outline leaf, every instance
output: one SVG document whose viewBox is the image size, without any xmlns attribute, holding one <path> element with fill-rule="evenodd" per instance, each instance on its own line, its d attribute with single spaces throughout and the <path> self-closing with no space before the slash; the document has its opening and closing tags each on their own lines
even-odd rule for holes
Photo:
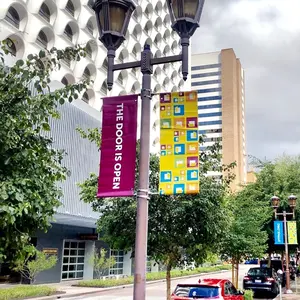
<svg viewBox="0 0 300 300">
<path fill-rule="evenodd" d="M 43 58 L 46 57 L 46 54 L 44 50 L 40 50 L 39 54 L 39 58 Z"/>
<path fill-rule="evenodd" d="M 48 131 L 52 130 L 51 129 L 49 124 L 47 123 L 43 123 L 42 126 L 43 130 Z"/>
</svg>

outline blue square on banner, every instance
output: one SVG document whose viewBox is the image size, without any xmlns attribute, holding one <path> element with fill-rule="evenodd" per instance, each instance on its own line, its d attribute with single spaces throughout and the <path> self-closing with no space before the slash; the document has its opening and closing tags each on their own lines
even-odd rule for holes
<svg viewBox="0 0 300 300">
<path fill-rule="evenodd" d="M 174 116 L 183 116 L 185 112 L 184 111 L 184 105 L 174 105 Z"/>
<path fill-rule="evenodd" d="M 170 171 L 162 171 L 160 174 L 160 182 L 171 182 L 172 180 L 172 172 Z"/>
<path fill-rule="evenodd" d="M 181 194 L 185 193 L 185 184 L 174 184 L 173 193 L 176 194 Z"/>
<path fill-rule="evenodd" d="M 166 156 L 166 151 L 164 150 L 162 151 L 161 152 L 161 156 Z"/>
<path fill-rule="evenodd" d="M 199 174 L 197 170 L 188 170 L 187 173 L 187 180 L 190 181 L 198 181 L 199 179 Z"/>
<path fill-rule="evenodd" d="M 177 144 L 175 145 L 174 146 L 174 154 L 177 155 L 184 155 L 185 153 L 185 144 Z"/>
<path fill-rule="evenodd" d="M 187 141 L 198 141 L 198 131 L 196 130 L 187 130 Z"/>
</svg>

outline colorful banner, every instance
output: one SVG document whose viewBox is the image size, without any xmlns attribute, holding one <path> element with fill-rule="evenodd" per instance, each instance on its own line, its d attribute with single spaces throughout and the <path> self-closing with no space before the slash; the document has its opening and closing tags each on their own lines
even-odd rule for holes
<svg viewBox="0 0 300 300">
<path fill-rule="evenodd" d="M 284 226 L 283 221 L 274 221 L 274 235 L 275 245 L 283 245 L 284 243 Z"/>
<path fill-rule="evenodd" d="M 199 193 L 199 154 L 198 131 L 198 108 L 197 91 L 185 92 L 166 93 L 160 95 L 160 144 L 161 148 L 160 155 L 160 194 L 164 194 L 168 195 L 175 194 L 194 194 Z"/>
<path fill-rule="evenodd" d="M 98 183 L 98 197 L 114 197 L 133 196 L 134 192 L 135 172 L 136 148 L 137 122 L 137 95 L 124 96 L 105 98 L 103 100 L 102 133 L 102 137 L 100 163 L 100 173 Z"/>
<path fill-rule="evenodd" d="M 297 236 L 297 226 L 296 221 L 289 221 L 287 222 L 288 238 L 288 244 L 295 245 L 299 244 L 298 243 Z"/>
</svg>

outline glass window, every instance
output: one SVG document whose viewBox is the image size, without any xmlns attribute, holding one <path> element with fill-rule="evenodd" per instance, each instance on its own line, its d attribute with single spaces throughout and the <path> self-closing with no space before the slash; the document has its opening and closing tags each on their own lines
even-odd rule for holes
<svg viewBox="0 0 300 300">
<path fill-rule="evenodd" d="M 75 12 L 75 8 L 73 2 L 70 0 L 67 2 L 67 4 L 65 8 L 67 12 L 69 12 L 74 18 Z"/>
<path fill-rule="evenodd" d="M 199 118 L 209 117 L 222 116 L 222 112 L 213 112 L 211 113 L 205 113 L 197 115 L 199 116 Z"/>
<path fill-rule="evenodd" d="M 44 31 L 42 30 L 41 30 L 38 35 L 37 40 L 36 40 L 38 44 L 42 47 L 46 49 L 48 45 L 48 39 Z"/>
<path fill-rule="evenodd" d="M 207 109 L 222 108 L 222 104 L 221 103 L 219 104 L 205 105 L 198 106 L 199 111 L 200 110 L 205 109 Z"/>
<path fill-rule="evenodd" d="M 217 88 L 203 89 L 197 90 L 198 93 L 204 93 L 217 92 L 221 91 L 221 87 Z"/>
<path fill-rule="evenodd" d="M 199 126 L 214 125 L 222 124 L 222 121 L 220 120 L 214 120 L 216 121 L 211 121 L 199 122 Z"/>
<path fill-rule="evenodd" d="M 193 74 L 192 73 L 191 78 L 202 78 L 206 77 L 217 76 L 221 75 L 221 72 L 219 71 L 217 72 L 212 72 L 197 74 Z"/>
<path fill-rule="evenodd" d="M 6 41 L 6 45 L 7 49 L 12 56 L 16 56 L 17 52 L 15 44 L 10 38 L 7 38 Z"/>
<path fill-rule="evenodd" d="M 220 100 L 222 100 L 222 97 L 220 96 L 211 96 L 207 97 L 198 97 L 198 101 L 202 101 L 200 102 L 205 101 Z"/>
<path fill-rule="evenodd" d="M 64 31 L 64 35 L 68 38 L 68 40 L 72 41 L 73 37 L 73 33 L 72 29 L 69 24 L 67 24 Z"/>
<path fill-rule="evenodd" d="M 124 256 L 124 251 L 122 250 L 111 250 L 110 255 L 110 256 L 115 258 L 116 264 L 112 267 L 110 269 L 110 275 L 121 275 L 123 274 L 123 270 L 124 262 L 123 264 Z"/>
<path fill-rule="evenodd" d="M 216 84 L 221 83 L 221 79 L 217 79 L 219 80 L 212 80 L 204 81 L 196 82 L 192 82 L 192 86 L 207 85 L 212 84 Z"/>
<path fill-rule="evenodd" d="M 177 285 L 176 289 L 175 290 L 175 295 L 180 297 L 199 298 L 209 298 L 218 297 L 219 295 L 219 289 L 218 287 L 206 286 L 195 285 L 191 285 L 185 284 L 187 285 Z"/>
<path fill-rule="evenodd" d="M 87 23 L 86 27 L 89 32 L 93 35 L 94 31 L 94 26 L 91 20 L 90 19 Z"/>
<path fill-rule="evenodd" d="M 12 7 L 9 7 L 8 11 L 5 17 L 5 20 L 9 22 L 12 25 L 17 28 L 19 28 L 20 22 L 20 18 L 18 13 L 16 9 L 11 6 Z"/>
<path fill-rule="evenodd" d="M 50 22 L 50 16 L 51 14 L 49 8 L 45 3 L 45 1 L 41 6 L 39 10 L 39 15 L 43 17 L 46 21 Z"/>
<path fill-rule="evenodd" d="M 193 66 L 191 68 L 192 71 L 197 70 L 201 70 L 213 68 L 217 68 L 221 67 L 221 64 L 209 64 L 209 65 Z"/>
</svg>

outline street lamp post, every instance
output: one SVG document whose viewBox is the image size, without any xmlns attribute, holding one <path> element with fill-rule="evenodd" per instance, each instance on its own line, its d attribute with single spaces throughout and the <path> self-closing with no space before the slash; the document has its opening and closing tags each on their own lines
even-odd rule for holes
<svg viewBox="0 0 300 300">
<path fill-rule="evenodd" d="M 293 195 L 288 196 L 288 201 L 289 205 L 292 209 L 292 213 L 287 213 L 285 209 L 282 214 L 277 212 L 280 202 L 280 201 L 279 197 L 275 196 L 274 195 L 271 199 L 273 209 L 274 209 L 275 217 L 277 220 L 277 216 L 283 216 L 284 222 L 284 228 L 285 244 L 286 264 L 286 294 L 290 294 L 293 293 L 291 289 L 290 282 L 289 260 L 288 240 L 287 233 L 287 216 L 291 216 L 295 217 L 295 210 L 297 197 Z"/>
<path fill-rule="evenodd" d="M 149 179 L 150 136 L 150 119 L 152 94 L 151 89 L 151 76 L 153 72 L 153 65 L 177 62 L 182 61 L 182 71 L 183 79 L 186 80 L 188 75 L 188 62 L 190 38 L 198 28 L 205 0 L 167 0 L 168 7 L 173 29 L 177 32 L 181 39 L 182 54 L 171 56 L 158 58 L 154 58 L 149 45 L 145 44 L 140 60 L 121 64 L 114 64 L 115 53 L 125 39 L 126 30 L 127 30 L 131 16 L 135 8 L 135 4 L 130 0 L 96 0 L 94 7 L 101 41 L 107 49 L 108 64 L 107 79 L 108 90 L 112 89 L 114 79 L 113 78 L 114 71 L 139 67 L 143 75 L 141 93 L 142 106 L 141 119 L 140 154 L 139 167 L 139 182 L 137 194 L 138 203 L 137 208 L 136 236 L 135 247 L 135 264 L 134 287 L 134 300 L 144 300 L 146 295 L 146 273 L 147 251 L 148 221 Z"/>
</svg>

